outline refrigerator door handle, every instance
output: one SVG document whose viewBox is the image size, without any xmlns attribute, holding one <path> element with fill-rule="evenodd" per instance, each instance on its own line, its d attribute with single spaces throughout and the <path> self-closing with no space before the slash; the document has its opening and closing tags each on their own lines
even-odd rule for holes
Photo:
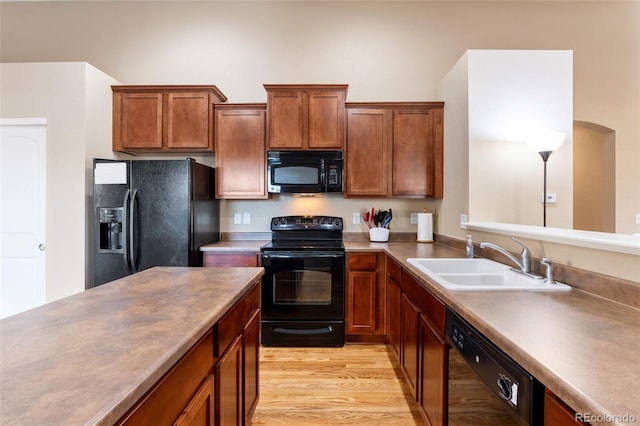
<svg viewBox="0 0 640 426">
<path fill-rule="evenodd" d="M 123 207 L 123 212 L 122 233 L 123 239 L 122 243 L 123 247 L 123 255 L 126 273 L 131 273 L 131 265 L 129 261 L 129 244 L 128 240 L 129 218 L 130 200 L 131 196 L 131 192 L 128 188 L 124 196 Z"/>
<path fill-rule="evenodd" d="M 136 221 L 135 223 L 137 200 L 137 194 L 138 190 L 134 188 L 131 198 L 130 206 L 129 235 L 129 260 L 131 267 L 131 272 L 133 273 L 137 272 L 136 257 L 135 235 Z"/>
</svg>

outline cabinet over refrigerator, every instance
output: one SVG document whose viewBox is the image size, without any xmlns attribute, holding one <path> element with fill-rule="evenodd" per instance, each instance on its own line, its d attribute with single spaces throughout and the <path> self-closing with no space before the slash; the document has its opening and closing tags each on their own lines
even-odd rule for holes
<svg viewBox="0 0 640 426">
<path fill-rule="evenodd" d="M 94 159 L 93 168 L 94 185 L 93 208 L 94 223 L 93 282 L 89 287 L 100 285 L 133 273 L 155 266 L 202 266 L 202 259 L 199 247 L 219 240 L 219 204 L 215 197 L 214 170 L 191 159 L 181 160 L 108 160 Z"/>
</svg>

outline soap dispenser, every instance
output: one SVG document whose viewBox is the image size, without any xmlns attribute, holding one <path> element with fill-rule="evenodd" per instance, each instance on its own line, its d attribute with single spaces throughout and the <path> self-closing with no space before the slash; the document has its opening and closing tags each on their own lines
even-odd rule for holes
<svg viewBox="0 0 640 426">
<path fill-rule="evenodd" d="M 474 258 L 474 248 L 473 244 L 472 237 L 471 235 L 467 235 L 466 250 L 466 257 L 469 258 Z"/>
</svg>

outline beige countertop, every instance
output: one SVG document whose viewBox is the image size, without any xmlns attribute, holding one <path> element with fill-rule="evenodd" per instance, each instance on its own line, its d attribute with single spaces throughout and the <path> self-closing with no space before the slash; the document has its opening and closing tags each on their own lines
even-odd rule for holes
<svg viewBox="0 0 640 426">
<path fill-rule="evenodd" d="M 26 312 L 0 321 L 0 414 L 4 423 L 49 424 L 111 424 L 127 411 L 229 308 L 262 274 L 262 268 L 155 268 L 135 275 Z M 464 252 L 437 244 L 402 242 L 379 243 L 345 241 L 346 253 L 377 251 L 386 252 L 451 308 L 460 314 L 576 411 L 602 417 L 593 424 L 640 424 L 640 364 L 637 360 L 640 352 L 640 310 L 576 289 L 566 293 L 524 292 L 461 292 L 449 291 L 430 281 L 405 260 L 412 257 L 462 257 Z M 212 245 L 209 250 L 257 250 L 266 241 L 232 241 Z"/>
<path fill-rule="evenodd" d="M 0 320 L 0 423 L 5 424 L 56 425 L 113 424 L 204 335 L 263 274 L 263 268 L 176 268 L 156 267 L 25 312 Z"/>
<path fill-rule="evenodd" d="M 461 315 L 553 392 L 579 413 L 590 413 L 593 424 L 640 424 L 640 310 L 576 289 L 566 292 L 536 292 L 532 291 L 474 292 L 449 291 L 428 279 L 405 260 L 412 257 L 463 257 L 465 252 L 440 245 L 420 243 L 371 243 L 366 242 L 345 242 L 346 253 L 361 251 L 384 251 L 398 262 L 443 302 Z"/>
</svg>

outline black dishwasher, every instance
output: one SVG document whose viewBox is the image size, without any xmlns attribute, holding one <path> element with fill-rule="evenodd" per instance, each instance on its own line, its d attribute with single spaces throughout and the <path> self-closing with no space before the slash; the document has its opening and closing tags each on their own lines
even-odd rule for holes
<svg viewBox="0 0 640 426">
<path fill-rule="evenodd" d="M 473 372 L 488 388 L 491 394 L 502 403 L 506 410 L 519 425 L 543 425 L 543 416 L 544 386 L 507 355 L 459 316 L 447 308 L 446 323 L 446 333 L 448 342 L 456 349 Z"/>
</svg>

